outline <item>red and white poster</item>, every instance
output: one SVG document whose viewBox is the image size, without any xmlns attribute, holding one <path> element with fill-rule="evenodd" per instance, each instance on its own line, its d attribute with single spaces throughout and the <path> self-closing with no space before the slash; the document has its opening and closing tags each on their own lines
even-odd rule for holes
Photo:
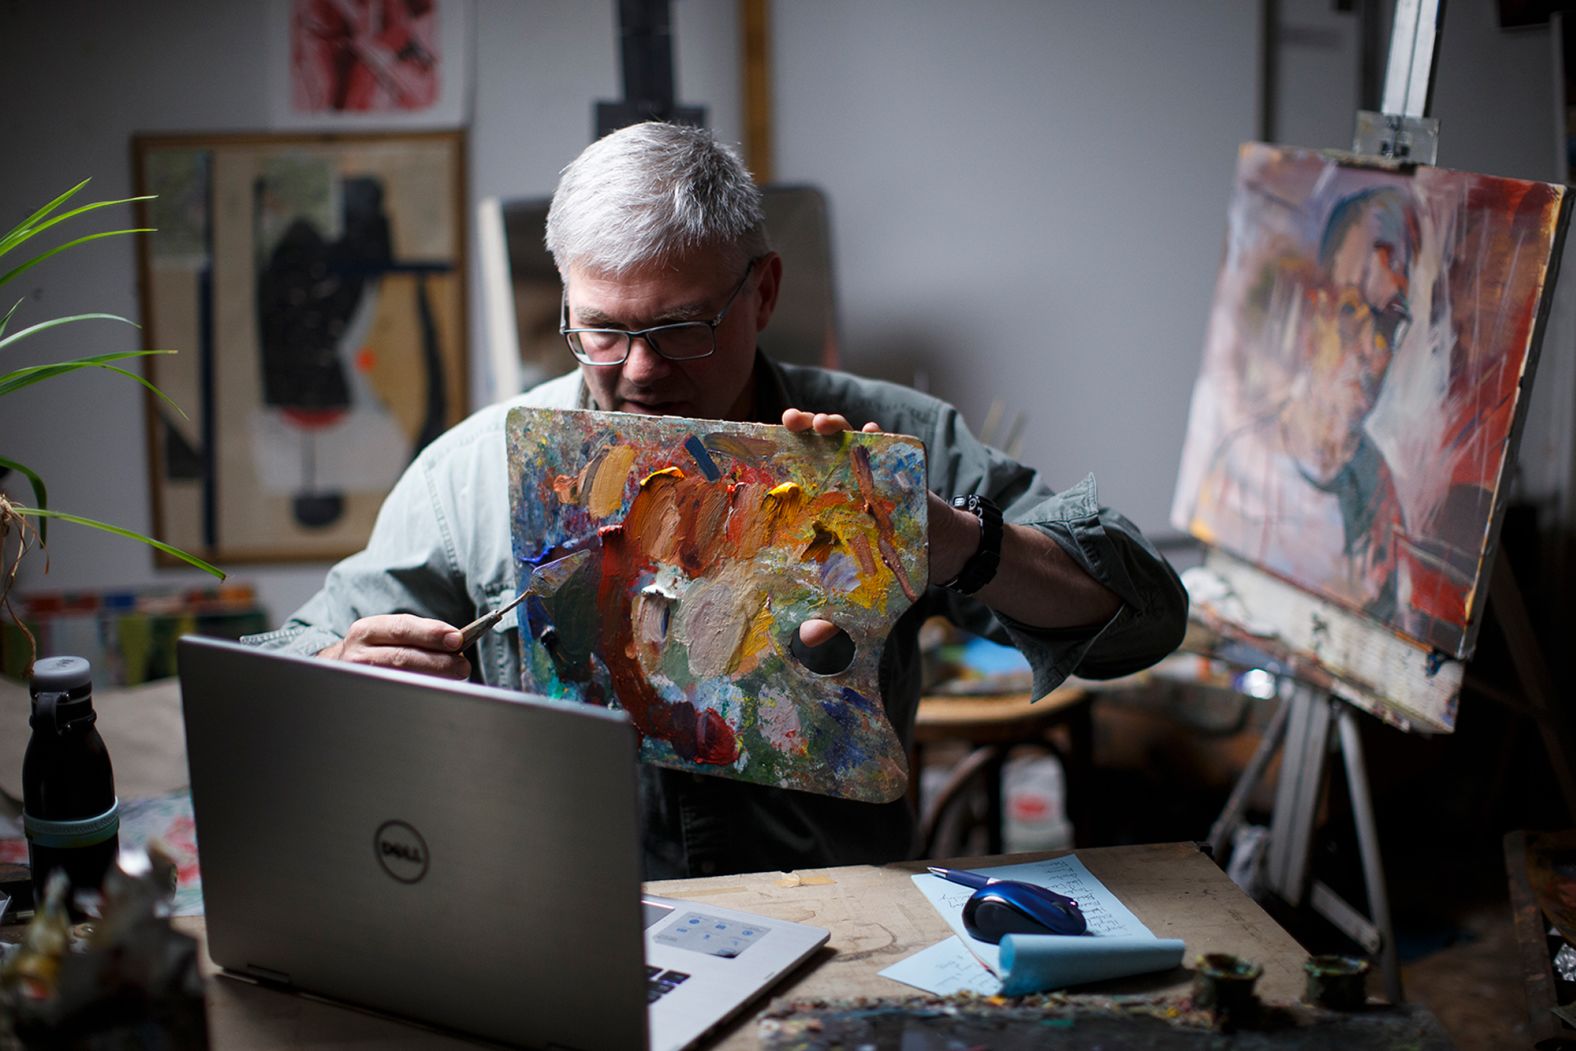
<svg viewBox="0 0 1576 1051">
<path fill-rule="evenodd" d="M 276 0 L 273 35 L 274 124 L 281 127 L 444 127 L 464 124 L 468 97 L 469 0 Z"/>
</svg>

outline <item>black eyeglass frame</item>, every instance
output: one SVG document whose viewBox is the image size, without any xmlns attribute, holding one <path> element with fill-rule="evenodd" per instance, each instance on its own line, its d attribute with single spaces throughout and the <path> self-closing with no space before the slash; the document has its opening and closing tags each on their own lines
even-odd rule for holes
<svg viewBox="0 0 1576 1051">
<path fill-rule="evenodd" d="M 662 358 L 673 361 L 688 361 L 701 360 L 714 354 L 716 350 L 716 331 L 748 283 L 761 257 L 757 257 L 749 262 L 742 278 L 717 314 L 708 320 L 674 322 L 642 329 L 570 328 L 567 324 L 567 284 L 561 291 L 560 332 L 575 359 L 584 364 L 603 367 L 620 365 L 627 361 L 636 338 L 644 339 L 652 350 Z M 710 349 L 701 354 L 674 356 L 663 351 L 656 336 L 665 330 L 703 326 L 708 328 L 711 336 Z M 615 360 L 593 360 L 577 347 L 573 338 L 581 333 L 599 333 L 624 336 L 624 354 Z"/>
</svg>

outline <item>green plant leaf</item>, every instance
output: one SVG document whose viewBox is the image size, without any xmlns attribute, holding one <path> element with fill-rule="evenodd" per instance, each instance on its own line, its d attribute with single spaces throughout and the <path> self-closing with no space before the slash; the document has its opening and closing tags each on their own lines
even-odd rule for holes
<svg viewBox="0 0 1576 1051">
<path fill-rule="evenodd" d="M 222 580 L 227 576 L 223 571 L 198 557 L 140 533 L 107 523 L 69 513 L 13 504 L 13 510 L 22 515 L 53 518 L 94 528 L 140 542 L 181 560 Z"/>
<path fill-rule="evenodd" d="M 0 318 L 0 336 L 3 336 L 4 332 L 10 321 L 27 297 L 23 297 L 16 302 L 7 312 L 3 318 Z"/>
<path fill-rule="evenodd" d="M 41 208 L 6 233 L 5 237 L 0 239 L 0 243 L 10 243 L 14 238 L 24 234 L 37 222 L 48 215 L 78 192 L 91 181 L 91 177 L 81 181 L 75 186 Z"/>
<path fill-rule="evenodd" d="M 81 206 L 52 218 L 35 226 L 15 230 L 0 239 L 0 255 L 4 255 L 26 241 L 55 225 L 77 216 L 97 209 L 154 199 L 154 195 L 143 195 L 128 198 L 95 202 Z"/>
<path fill-rule="evenodd" d="M 110 362 L 146 356 L 176 354 L 172 349 L 141 349 L 132 351 L 123 351 L 87 356 L 62 362 L 55 362 L 29 366 L 23 366 L 0 375 L 0 385 L 10 383 L 19 377 L 30 377 L 36 374 L 45 373 L 41 378 L 89 367 L 101 367 Z M 30 378 L 24 386 L 39 381 Z M 0 393 L 4 393 L 5 387 L 0 386 Z"/>
<path fill-rule="evenodd" d="M 139 325 L 122 316 L 104 313 L 89 313 L 61 317 L 38 323 L 0 340 L 0 350 L 33 334 L 62 325 L 86 320 L 101 319 L 118 321 L 140 329 Z"/>
<path fill-rule="evenodd" d="M 20 463 L 0 456 L 0 468 L 17 471 L 27 478 L 33 490 L 36 506 L 42 509 L 47 509 L 47 493 L 45 485 L 40 476 L 30 468 Z"/>
<path fill-rule="evenodd" d="M 126 234 L 155 232 L 153 228 L 133 228 L 98 232 L 65 243 L 47 251 L 20 265 L 0 276 L 0 286 L 4 285 L 22 273 L 55 255 L 74 247 L 98 239 Z"/>
<path fill-rule="evenodd" d="M 0 468 L 4 468 L 18 472 L 27 478 L 32 488 L 36 505 L 40 509 L 47 509 L 47 490 L 41 477 L 31 469 L 20 463 L 0 456 Z M 39 526 L 40 543 L 47 543 L 46 531 L 47 527 L 47 521 L 40 521 Z"/>
<path fill-rule="evenodd" d="M 127 377 L 140 384 L 167 404 L 183 418 L 188 418 L 182 409 L 159 388 L 140 375 L 107 363 L 112 361 L 155 355 L 174 354 L 174 350 L 142 350 L 108 354 L 37 366 L 29 366 L 13 370 L 0 376 L 0 396 L 51 378 L 84 368 L 101 368 Z"/>
</svg>

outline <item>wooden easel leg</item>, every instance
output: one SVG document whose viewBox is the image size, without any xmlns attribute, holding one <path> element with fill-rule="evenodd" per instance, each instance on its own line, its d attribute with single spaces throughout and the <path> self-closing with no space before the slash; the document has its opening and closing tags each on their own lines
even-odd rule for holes
<svg viewBox="0 0 1576 1051">
<path fill-rule="evenodd" d="M 1395 941 L 1381 859 L 1379 841 L 1356 716 L 1350 707 L 1340 704 L 1336 717 L 1341 747 L 1359 843 L 1359 850 L 1372 925 L 1381 941 L 1378 952 L 1387 998 L 1394 1004 L 1402 1003 L 1402 990 Z"/>
<path fill-rule="evenodd" d="M 1291 709 L 1273 813 L 1271 818 L 1267 875 L 1270 886 L 1285 900 L 1299 908 L 1305 901 L 1314 825 L 1323 793 L 1331 717 L 1330 698 L 1311 686 L 1296 682 L 1287 701 Z"/>
<path fill-rule="evenodd" d="M 1213 857 L 1219 862 L 1229 844 L 1246 808 L 1248 798 L 1262 779 L 1270 762 L 1280 747 L 1285 734 L 1290 706 L 1283 698 L 1273 715 L 1257 748 L 1235 784 L 1220 814 L 1212 826 L 1207 841 Z"/>
<path fill-rule="evenodd" d="M 1318 766 L 1306 780 L 1319 785 L 1320 792 L 1300 794 L 1296 802 L 1299 809 L 1286 824 L 1307 837 L 1288 853 L 1288 862 L 1278 886 L 1284 899 L 1296 907 L 1307 905 L 1378 959 L 1385 986 L 1385 994 L 1391 1003 L 1402 1003 L 1402 989 L 1371 797 L 1354 710 L 1335 696 L 1309 700 L 1322 720 L 1322 734 L 1316 739 L 1310 736 L 1303 770 Z M 1324 882 L 1312 879 L 1308 847 L 1317 810 L 1322 798 L 1323 779 L 1329 759 L 1328 730 L 1332 721 L 1339 731 L 1338 742 L 1344 762 L 1368 904 L 1367 915 L 1347 902 Z"/>
</svg>

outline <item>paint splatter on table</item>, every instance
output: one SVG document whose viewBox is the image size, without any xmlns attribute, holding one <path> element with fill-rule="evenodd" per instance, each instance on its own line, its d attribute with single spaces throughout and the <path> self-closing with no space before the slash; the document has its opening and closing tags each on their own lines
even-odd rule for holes
<svg viewBox="0 0 1576 1051">
<path fill-rule="evenodd" d="M 952 1051 L 987 1047 L 996 1051 L 1029 1051 L 1050 1046 L 1067 1049 L 1142 1048 L 1152 1051 L 1191 1051 L 1227 1047 L 1244 1051 L 1290 1048 L 1321 1051 L 1444 1051 L 1454 1046 L 1436 1019 L 1419 1005 L 1376 1006 L 1350 1013 L 1333 1012 L 1303 1004 L 1263 1005 L 1259 1017 L 1222 1032 L 1210 1015 L 1184 999 L 1049 994 L 1012 1000 L 969 996 L 797 1001 L 776 1001 L 757 1023 L 761 1047 L 767 1051 L 830 1051 L 843 1048 L 901 1048 L 905 1051 Z"/>
</svg>

